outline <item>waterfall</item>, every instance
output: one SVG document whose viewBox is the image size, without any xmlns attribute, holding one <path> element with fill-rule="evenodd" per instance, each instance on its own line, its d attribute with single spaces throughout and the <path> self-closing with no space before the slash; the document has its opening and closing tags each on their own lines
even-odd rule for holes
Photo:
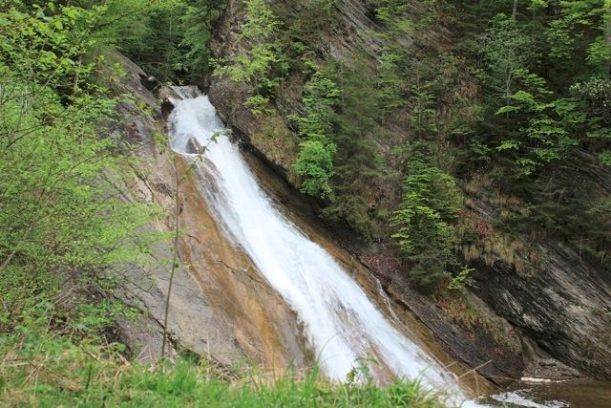
<svg viewBox="0 0 611 408">
<path fill-rule="evenodd" d="M 206 95 L 194 96 L 181 87 L 175 89 L 183 98 L 175 100 L 175 108 L 170 118 L 171 148 L 189 159 L 202 179 L 201 190 L 207 203 L 227 238 L 245 251 L 271 286 L 279 293 L 296 313 L 303 324 L 304 334 L 318 359 L 321 370 L 330 378 L 341 382 L 364 359 L 372 357 L 399 377 L 410 379 L 419 378 L 425 387 L 440 390 L 449 394 L 452 401 L 463 402 L 465 398 L 453 375 L 445 370 L 412 341 L 399 332 L 384 316 L 361 288 L 326 250 L 311 240 L 277 208 L 259 185 L 236 145 L 226 137 L 214 137 L 223 126 Z M 196 144 L 207 147 L 202 156 L 192 153 Z"/>
</svg>

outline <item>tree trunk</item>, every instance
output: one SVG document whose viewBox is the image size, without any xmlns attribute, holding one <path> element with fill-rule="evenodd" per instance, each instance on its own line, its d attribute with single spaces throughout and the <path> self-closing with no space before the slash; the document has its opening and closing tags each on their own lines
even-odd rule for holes
<svg viewBox="0 0 611 408">
<path fill-rule="evenodd" d="M 516 20 L 517 16 L 518 4 L 518 0 L 514 0 L 513 3 L 513 7 L 511 19 L 514 21 Z"/>
</svg>

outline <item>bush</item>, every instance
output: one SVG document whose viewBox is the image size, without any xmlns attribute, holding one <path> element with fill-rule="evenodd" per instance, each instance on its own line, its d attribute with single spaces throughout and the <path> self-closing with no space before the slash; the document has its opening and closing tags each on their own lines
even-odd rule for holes
<svg viewBox="0 0 611 408">
<path fill-rule="evenodd" d="M 264 0 L 247 0 L 245 3 L 247 20 L 241 27 L 240 40 L 248 43 L 251 47 L 247 53 L 238 55 L 227 61 L 220 61 L 214 75 L 227 75 L 232 81 L 240 83 L 245 82 L 251 85 L 255 93 L 268 98 L 278 85 L 278 77 L 284 69 L 284 61 L 278 36 L 278 32 L 280 23 L 271 9 Z"/>
<path fill-rule="evenodd" d="M 392 223 L 398 230 L 392 237 L 398 241 L 402 254 L 412 265 L 409 274 L 410 279 L 422 289 L 431 290 L 441 281 L 450 277 L 449 268 L 457 264 L 455 247 L 459 241 L 455 223 L 462 206 L 462 198 L 453 178 L 435 166 L 427 162 L 428 150 L 424 145 L 418 144 L 413 147 L 409 160 L 408 174 L 404 182 L 404 195 L 399 209 L 393 213 Z"/>
<path fill-rule="evenodd" d="M 31 10 L 19 2 L 12 2 L 14 7 L 0 13 L 0 36 L 11 39 L 3 42 L 0 54 L 0 197 L 0 292 L 3 298 L 0 327 L 3 334 L 17 327 L 24 311 L 40 305 L 52 310 L 74 293 L 101 294 L 114 283 L 108 270 L 140 259 L 150 237 L 140 232 L 139 228 L 154 219 L 155 207 L 128 202 L 117 186 L 128 158 L 128 147 L 115 138 L 102 136 L 111 135 L 112 120 L 118 100 L 107 97 L 108 91 L 91 81 L 97 60 L 87 63 L 83 62 L 97 44 L 92 38 L 99 15 L 98 9 L 88 10 L 76 7 L 54 7 L 44 11 L 36 7 Z M 61 313 L 52 317 L 60 328 L 66 320 Z M 62 296 L 58 296 L 63 285 L 71 290 L 65 289 Z"/>
<path fill-rule="evenodd" d="M 296 173 L 304 178 L 301 188 L 301 192 L 317 197 L 332 197 L 333 193 L 329 183 L 333 172 L 333 162 L 336 151 L 334 140 L 335 115 L 334 108 L 337 102 L 340 92 L 336 84 L 320 73 L 316 73 L 310 81 L 305 86 L 303 99 L 305 115 L 295 118 L 299 131 L 299 135 L 302 140 L 298 156 L 293 166 Z"/>
</svg>

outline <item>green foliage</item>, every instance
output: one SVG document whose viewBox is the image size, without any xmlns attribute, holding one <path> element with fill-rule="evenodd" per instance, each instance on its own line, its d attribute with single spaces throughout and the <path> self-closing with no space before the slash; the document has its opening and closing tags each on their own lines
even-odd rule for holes
<svg viewBox="0 0 611 408">
<path fill-rule="evenodd" d="M 271 406 L 294 407 L 388 407 L 445 408 L 444 397 L 427 391 L 417 382 L 395 382 L 381 389 L 370 382 L 363 384 L 355 382 L 339 385 L 330 383 L 319 377 L 316 369 L 303 373 L 288 373 L 269 382 L 269 374 L 255 371 L 236 374 L 217 368 L 205 360 L 195 361 L 181 356 L 175 364 L 164 360 L 154 366 L 127 362 L 121 354 L 122 344 L 112 343 L 104 346 L 86 341 L 77 343 L 68 336 L 56 337 L 36 315 L 50 313 L 46 305 L 38 305 L 35 312 L 23 316 L 22 323 L 15 331 L 0 340 L 0 349 L 3 359 L 0 363 L 0 397 L 5 407 L 45 406 L 181 407 L 185 406 L 266 408 Z"/>
<path fill-rule="evenodd" d="M 463 266 L 459 273 L 454 277 L 451 280 L 448 285 L 448 289 L 456 291 L 462 291 L 466 290 L 466 287 L 470 285 L 471 281 L 470 274 L 476 270 L 467 266 Z"/>
<path fill-rule="evenodd" d="M 432 290 L 443 280 L 450 277 L 449 268 L 457 263 L 455 246 L 459 241 L 455 224 L 462 206 L 462 197 L 452 177 L 427 161 L 428 149 L 423 144 L 416 144 L 412 149 L 408 164 L 408 174 L 404 183 L 404 195 L 399 209 L 393 214 L 392 223 L 398 230 L 393 236 L 397 241 L 405 258 L 413 264 L 408 275 L 421 289 Z"/>
<path fill-rule="evenodd" d="M 332 195 L 332 190 L 329 184 L 329 180 L 333 170 L 333 156 L 335 153 L 335 146 L 332 142 L 325 145 L 321 141 L 313 140 L 308 140 L 300 144 L 300 149 L 299 156 L 294 165 L 295 172 L 304 177 L 300 190 L 304 193 L 312 196 L 324 198 Z"/>
<path fill-rule="evenodd" d="M 321 198 L 332 197 L 332 189 L 329 182 L 333 172 L 333 161 L 336 150 L 333 135 L 335 123 L 335 113 L 334 108 L 338 101 L 340 91 L 334 82 L 317 72 L 305 86 L 303 100 L 305 115 L 295 118 L 299 131 L 299 135 L 302 140 L 297 160 L 293 167 L 296 173 L 304 178 L 301 189 L 304 193 Z"/>
<path fill-rule="evenodd" d="M 404 21 L 401 17 L 405 14 L 408 9 L 408 4 L 400 0 L 368 0 L 368 5 L 374 8 L 376 17 L 379 21 L 391 26 L 393 30 L 398 28 L 405 27 Z"/>
<path fill-rule="evenodd" d="M 268 98 L 257 94 L 250 97 L 246 100 L 245 104 L 254 115 L 263 115 L 271 113 L 271 111 Z"/>
<path fill-rule="evenodd" d="M 607 254 L 608 239 L 600 231 L 608 227 L 609 215 L 594 210 L 602 192 L 596 182 L 582 174 L 599 172 L 598 166 L 608 164 L 611 96 L 609 81 L 610 52 L 605 40 L 609 21 L 608 4 L 601 0 L 582 2 L 552 1 L 531 3 L 528 10 L 520 9 L 511 19 L 501 7 L 481 9 L 473 7 L 481 16 L 500 11 L 504 13 L 489 17 L 491 26 L 482 35 L 484 42 L 483 52 L 473 58 L 483 57 L 481 75 L 485 110 L 478 124 L 473 128 L 470 154 L 474 157 L 482 151 L 495 161 L 489 173 L 494 175 L 504 190 L 523 201 L 522 208 L 506 216 L 500 224 L 507 230 L 529 233 L 541 231 L 573 245 L 576 250 L 590 261 L 604 266 Z M 591 161 L 590 156 L 598 156 L 599 162 Z"/>
<path fill-rule="evenodd" d="M 510 105 L 511 97 L 516 91 L 516 83 L 520 77 L 528 74 L 528 68 L 536 56 L 533 39 L 523 32 L 515 20 L 503 14 L 499 14 L 492 20 L 485 39 L 484 55 L 486 59 L 487 71 L 486 83 L 492 90 L 496 97 L 500 97 L 505 101 L 505 105 Z"/>
<path fill-rule="evenodd" d="M 435 84 L 434 81 L 428 80 L 427 82 L 423 68 L 432 66 L 429 61 L 424 61 L 424 63 L 420 62 L 413 64 L 413 72 L 414 78 L 413 83 L 410 87 L 412 94 L 411 103 L 412 107 L 410 117 L 410 124 L 415 136 L 420 139 L 424 139 L 434 137 L 438 133 L 437 124 L 437 104 L 432 89 Z"/>
<path fill-rule="evenodd" d="M 127 246 L 119 245 L 136 227 L 148 219 L 138 206 L 122 205 L 115 195 L 110 178 L 118 165 L 117 158 L 112 155 L 117 143 L 109 139 L 98 139 L 99 121 L 106 119 L 112 110 L 113 102 L 83 97 L 76 99 L 67 107 L 63 107 L 49 90 L 35 85 L 26 86 L 14 80 L 0 84 L 7 96 L 0 110 L 0 128 L 3 134 L 0 170 L 5 176 L 0 182 L 2 193 L 0 224 L 3 232 L 0 236 L 0 258 L 5 259 L 15 252 L 17 260 L 33 270 L 48 268 L 75 268 L 82 267 L 101 268 L 116 260 L 132 255 Z M 10 78 L 5 70 L 4 78 Z"/>
<path fill-rule="evenodd" d="M 490 87 L 488 92 L 489 106 L 494 108 L 496 118 L 486 117 L 488 128 L 493 127 L 498 136 L 492 143 L 497 142 L 495 149 L 513 162 L 516 173 L 525 176 L 533 176 L 544 167 L 562 159 L 578 144 L 578 136 L 587 126 L 594 130 L 600 128 L 600 117 L 587 122 L 583 105 L 568 97 L 566 90 L 562 96 L 555 95 L 548 80 L 535 72 L 538 52 L 536 38 L 528 31 L 539 28 L 531 28 L 513 18 L 509 18 L 501 14 L 493 19 L 486 35 L 486 46 L 483 53 L 486 58 L 486 84 Z M 576 24 L 591 26 L 590 20 L 582 21 L 583 15 L 567 5 L 561 17 L 550 22 L 545 31 L 546 41 L 551 45 L 550 58 L 565 59 L 577 52 L 575 42 L 582 43 L 582 39 L 571 32 Z M 588 86 L 577 83 L 572 89 L 586 100 Z M 499 96 L 504 104 L 498 105 Z"/>
<path fill-rule="evenodd" d="M 403 88 L 405 87 L 402 69 L 400 69 L 400 65 L 404 57 L 400 53 L 396 53 L 392 50 L 388 50 L 381 55 L 378 64 L 378 77 L 377 86 L 380 91 L 380 102 L 385 111 L 392 111 L 405 105 Z"/>
<path fill-rule="evenodd" d="M 31 76 L 34 72 L 47 78 L 49 83 L 59 84 L 64 82 L 64 70 L 79 67 L 83 71 L 78 73 L 81 77 L 90 73 L 91 63 L 108 49 L 118 48 L 143 67 L 146 71 L 162 80 L 185 79 L 194 82 L 201 81 L 209 70 L 209 44 L 212 27 L 221 14 L 225 4 L 225 0 L 201 0 L 190 2 L 183 0 L 129 0 L 82 0 L 66 5 L 62 2 L 48 2 L 43 6 L 33 5 L 31 10 L 19 0 L 3 0 L 9 12 L 5 13 L 5 20 L 0 25 L 6 27 L 6 42 L 0 52 L 14 52 L 6 58 L 27 58 L 32 61 L 37 61 L 35 65 L 15 64 L 16 70 L 28 69 Z M 74 67 L 65 59 L 63 65 L 56 62 L 60 55 L 66 58 L 79 54 L 80 59 L 73 59 Z M 55 67 L 55 71 L 49 71 L 49 67 Z"/>
<path fill-rule="evenodd" d="M 184 17 L 181 21 L 184 33 L 180 46 L 186 50 L 183 59 L 183 65 L 182 69 L 187 72 L 186 79 L 193 81 L 201 80 L 211 69 L 211 57 L 209 48 L 209 44 L 212 36 L 212 31 L 217 20 L 221 17 L 227 0 L 196 0 L 194 1 L 188 1 Z"/>
<path fill-rule="evenodd" d="M 115 0 L 99 1 L 91 0 L 80 2 L 99 11 L 100 17 L 95 26 L 94 37 L 99 44 L 118 48 L 137 63 L 148 73 L 157 77 L 162 81 L 177 80 L 192 82 L 201 82 L 210 70 L 209 44 L 213 26 L 222 13 L 226 0 L 196 0 L 192 1 L 182 0 Z"/>
<path fill-rule="evenodd" d="M 336 17 L 335 12 L 337 0 L 309 0 L 301 4 L 298 10 L 290 6 L 283 10 L 281 4 L 274 4 L 279 14 L 279 18 L 286 23 L 287 30 L 286 35 L 282 40 L 288 50 L 289 63 L 293 66 L 297 66 L 301 62 L 308 63 L 308 58 L 312 58 L 315 54 L 314 49 L 324 41 L 323 34 L 335 28 L 339 28 L 340 22 Z"/>
<path fill-rule="evenodd" d="M 424 133 L 435 133 L 436 129 L 433 123 L 436 110 L 433 92 L 434 80 L 440 73 L 436 72 L 439 68 L 436 51 L 427 44 L 422 44 L 422 49 L 415 49 L 409 45 L 409 41 L 415 41 L 419 30 L 425 31 L 428 23 L 428 14 L 415 19 L 410 15 L 408 6 L 404 1 L 392 0 L 374 0 L 369 2 L 374 9 L 376 18 L 385 25 L 387 30 L 375 35 L 382 40 L 384 45 L 378 59 L 377 83 L 379 103 L 385 115 L 405 106 L 409 106 L 411 127 L 418 137 L 422 137 Z"/>
<path fill-rule="evenodd" d="M 579 105 L 574 106 L 573 111 L 579 114 L 580 124 L 586 124 L 586 135 L 591 139 L 601 142 L 603 147 L 598 154 L 601 162 L 607 166 L 611 166 L 611 125 L 611 80 L 594 77 L 584 82 L 578 82 L 569 89 L 578 100 Z"/>
<path fill-rule="evenodd" d="M 555 62 L 565 64 L 567 60 L 581 54 L 588 48 L 590 52 L 589 60 L 595 65 L 604 61 L 609 61 L 609 51 L 607 46 L 605 51 L 601 45 L 604 36 L 600 33 L 593 43 L 591 39 L 592 29 L 602 28 L 603 33 L 606 25 L 609 20 L 608 5 L 604 0 L 592 0 L 590 1 L 568 2 L 553 2 L 559 12 L 555 18 L 550 21 L 544 29 L 545 39 L 549 47 L 549 56 Z M 581 67 L 575 67 L 578 71 Z M 603 68 L 599 65 L 598 69 Z"/>
<path fill-rule="evenodd" d="M 250 47 L 247 53 L 237 55 L 228 61 L 223 61 L 215 71 L 215 75 L 227 75 L 233 82 L 250 84 L 256 93 L 264 97 L 270 96 L 279 83 L 279 76 L 285 69 L 280 43 L 278 39 L 278 31 L 280 23 L 274 13 L 264 0 L 249 0 L 245 2 L 247 18 L 246 22 L 241 26 L 240 41 L 250 43 Z"/>
<path fill-rule="evenodd" d="M 497 115 L 512 115 L 513 121 L 519 123 L 520 119 L 516 114 L 521 114 L 525 116 L 523 127 L 519 129 L 521 138 L 508 139 L 502 140 L 496 149 L 500 152 L 508 153 L 514 157 L 520 173 L 527 176 L 532 174 L 541 166 L 564 157 L 577 142 L 569 134 L 568 122 L 563 120 L 565 116 L 572 113 L 569 101 L 561 100 L 549 103 L 545 103 L 538 100 L 531 93 L 524 91 L 517 91 L 511 98 L 511 105 L 503 106 L 497 111 Z"/>
<path fill-rule="evenodd" d="M 152 237 L 136 231 L 154 218 L 155 208 L 130 202 L 121 186 L 129 147 L 110 135 L 115 124 L 110 119 L 119 100 L 106 97 L 107 91 L 91 81 L 97 59 L 84 62 L 96 44 L 94 27 L 98 20 L 100 9 L 86 10 L 78 7 L 47 4 L 45 11 L 34 5 L 31 9 L 16 0 L 11 7 L 0 13 L 0 32 L 11 39 L 2 44 L 0 56 L 0 212 L 0 290 L 3 294 L 3 307 L 0 317 L 0 333 L 11 331 L 19 321 L 11 318 L 41 305 L 56 310 L 61 303 L 58 295 L 61 287 L 72 287 L 74 293 L 102 293 L 112 289 L 115 280 L 112 271 L 119 272 L 122 265 L 138 263 Z M 80 326 L 70 329 L 82 332 L 96 326 L 94 320 L 102 318 L 79 320 Z M 62 312 L 50 317 L 67 323 Z M 35 46 L 27 47 L 30 40 Z"/>
<path fill-rule="evenodd" d="M 185 64 L 185 55 L 193 49 L 180 46 L 183 42 L 186 28 L 183 24 L 187 9 L 187 3 L 183 0 L 156 0 L 152 1 L 138 0 L 134 2 L 127 2 L 120 0 L 112 0 L 109 5 L 114 6 L 108 10 L 107 18 L 117 35 L 117 46 L 144 69 L 148 73 L 157 77 L 164 82 L 179 77 L 188 75 Z M 124 23 L 117 27 L 114 23 L 117 19 Z"/>
<path fill-rule="evenodd" d="M 371 191 L 371 187 L 380 184 L 385 176 L 385 164 L 379 152 L 379 142 L 383 137 L 383 131 L 380 125 L 383 115 L 373 79 L 373 73 L 362 68 L 358 59 L 354 61 L 354 67 L 338 64 L 324 67 L 328 76 L 337 84 L 341 93 L 336 116 L 336 126 L 334 141 L 337 147 L 334 163 L 334 175 L 332 179 L 332 187 L 336 197 L 324 210 L 324 215 L 330 219 L 343 220 L 367 239 L 374 239 L 380 236 L 372 206 L 374 198 L 363 192 Z"/>
<path fill-rule="evenodd" d="M 61 92 L 66 93 L 82 85 L 91 72 L 93 65 L 84 61 L 84 57 L 91 51 L 96 42 L 91 35 L 100 16 L 99 9 L 87 10 L 77 7 L 56 5 L 56 3 L 49 3 L 47 10 L 35 5 L 30 9 L 24 7 L 19 0 L 2 0 L 3 9 L 0 21 L 0 35 L 3 39 L 0 45 L 0 60 L 11 68 L 11 72 L 23 80 L 45 84 Z"/>
</svg>

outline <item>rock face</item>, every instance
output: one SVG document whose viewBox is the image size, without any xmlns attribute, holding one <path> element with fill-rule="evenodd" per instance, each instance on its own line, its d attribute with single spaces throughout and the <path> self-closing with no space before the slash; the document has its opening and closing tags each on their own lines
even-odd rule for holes
<svg viewBox="0 0 611 408">
<path fill-rule="evenodd" d="M 474 292 L 488 303 L 497 313 L 523 332 L 525 337 L 534 341 L 538 347 L 554 358 L 587 374 L 604 379 L 611 378 L 611 314 L 611 276 L 601 268 L 588 264 L 575 248 L 571 248 L 553 237 L 542 238 L 522 236 L 509 237 L 496 233 L 492 223 L 503 207 L 498 202 L 505 201 L 502 197 L 486 188 L 487 183 L 479 181 L 484 187 L 478 189 L 466 188 L 469 198 L 467 206 L 479 223 L 479 249 L 466 249 L 466 258 L 474 260 L 477 267 L 473 276 L 476 281 Z M 593 180 L 604 194 L 611 194 L 611 173 L 596 166 L 594 160 L 585 153 L 577 152 L 581 165 L 580 171 L 583 176 Z M 543 357 L 535 357 L 529 363 L 529 370 L 539 374 L 527 372 L 527 376 L 540 376 L 549 369 L 550 375 L 573 376 L 576 372 L 567 370 Z"/>
<path fill-rule="evenodd" d="M 209 90 L 210 101 L 215 105 L 222 120 L 229 125 L 235 135 L 248 144 L 257 154 L 277 171 L 285 176 L 288 181 L 295 181 L 295 176 L 290 168 L 296 158 L 298 145 L 297 137 L 287 127 L 281 116 L 276 111 L 264 117 L 257 117 L 246 107 L 245 102 L 249 95 L 246 89 L 236 85 L 225 79 L 221 79 L 212 83 Z"/>
<path fill-rule="evenodd" d="M 186 349 L 206 357 L 211 361 L 227 367 L 248 360 L 254 362 L 264 369 L 281 370 L 291 366 L 299 370 L 308 360 L 296 317 L 284 302 L 259 276 L 251 261 L 237 248 L 226 241 L 205 207 L 197 187 L 198 180 L 187 177 L 182 180 L 176 193 L 176 175 L 180 180 L 188 168 L 182 158 L 174 155 L 165 144 L 156 143 L 153 136 L 155 132 L 164 132 L 160 102 L 139 80 L 147 77 L 138 67 L 122 56 L 116 54 L 115 59 L 124 67 L 126 74 L 121 83 L 115 85 L 115 89 L 130 93 L 149 107 L 153 114 L 148 114 L 130 104 L 121 105 L 118 112 L 123 121 L 116 134 L 126 138 L 133 146 L 137 146 L 142 165 L 136 173 L 137 177 L 125 176 L 123 182 L 126 199 L 152 203 L 161 207 L 166 215 L 164 219 L 146 227 L 143 232 L 168 234 L 174 230 L 175 222 L 176 194 L 178 194 L 180 236 L 177 247 L 180 265 L 175 274 L 169 309 L 168 327 L 171 337 L 170 351 Z M 171 240 L 162 239 L 153 246 L 149 266 L 133 266 L 126 272 L 127 288 L 120 296 L 127 303 L 145 311 L 144 318 L 137 321 L 124 320 L 118 330 L 132 354 L 146 360 L 156 360 L 160 355 L 163 319 L 174 248 Z M 170 95 L 172 90 L 162 89 L 160 95 Z"/>
<path fill-rule="evenodd" d="M 611 307 L 611 291 L 603 273 L 589 265 L 572 249 L 559 242 L 534 242 L 525 248 L 523 257 L 527 258 L 534 253 L 543 261 L 538 267 L 522 269 L 500 257 L 480 263 L 474 276 L 477 283 L 475 290 L 478 295 L 494 308 L 496 312 L 515 326 L 521 328 L 526 336 L 535 340 L 538 346 L 555 358 L 571 366 L 601 378 L 611 378 L 611 318 L 609 314 Z"/>
<path fill-rule="evenodd" d="M 298 143 L 296 135 L 288 129 L 285 119 L 277 112 L 273 111 L 265 115 L 254 115 L 246 105 L 246 101 L 250 95 L 250 89 L 245 85 L 238 85 L 225 78 L 213 78 L 208 91 L 208 95 L 222 120 L 230 127 L 235 135 L 248 144 L 254 152 L 288 180 L 293 183 L 297 178 L 290 167 L 297 155 Z M 216 55 L 224 57 L 237 54 L 245 51 L 244 45 L 238 42 L 239 28 L 245 19 L 241 0 L 228 0 L 226 8 L 226 12 L 219 23 L 212 42 L 211 47 Z"/>
<path fill-rule="evenodd" d="M 575 250 L 553 240 L 533 240 L 528 237 L 511 237 L 498 233 L 490 233 L 495 218 L 499 212 L 498 204 L 465 187 L 468 215 L 481 230 L 477 245 L 465 249 L 465 257 L 477 269 L 473 275 L 475 286 L 469 295 L 469 307 L 475 317 L 468 322 L 456 315 L 465 315 L 464 306 L 432 300 L 415 293 L 405 285 L 395 249 L 388 243 L 361 245 L 348 234 L 334 235 L 377 276 L 394 299 L 410 310 L 428 327 L 451 354 L 496 382 L 523 376 L 559 378 L 588 375 L 607 379 L 611 378 L 611 277 L 605 272 L 587 264 Z M 297 137 L 286 124 L 288 114 L 300 112 L 300 95 L 303 79 L 296 73 L 286 78 L 278 93 L 275 109 L 269 116 L 256 117 L 243 105 L 250 94 L 247 85 L 233 83 L 224 78 L 213 78 L 210 89 L 210 97 L 222 118 L 242 141 L 248 145 L 290 183 L 295 184 L 296 179 L 291 169 L 297 150 Z M 367 31 L 375 28 L 364 0 L 339 0 L 335 16 L 341 18 L 342 29 L 328 29 L 317 53 L 325 60 L 346 60 L 359 53 L 375 57 L 380 44 Z M 215 57 L 230 57 L 244 52 L 250 46 L 238 40 L 239 27 L 245 19 L 240 0 L 229 0 L 226 12 L 219 25 L 212 46 Z M 599 169 L 583 169 L 586 176 L 601 183 L 602 188 L 609 188 L 611 175 Z M 288 12 L 301 8 L 299 1 L 274 0 L 269 2 L 278 13 Z M 431 44 L 445 42 L 447 34 L 440 27 L 438 32 L 425 33 Z M 416 2 L 408 2 L 411 11 L 417 16 L 420 5 Z M 401 185 L 391 187 L 398 193 Z"/>
<path fill-rule="evenodd" d="M 382 244 L 374 245 L 374 249 L 347 243 L 349 250 L 357 256 L 369 270 L 383 282 L 383 286 L 398 306 L 411 311 L 450 355 L 470 367 L 478 367 L 477 371 L 485 377 L 498 384 L 504 384 L 522 376 L 530 357 L 524 354 L 521 334 L 506 320 L 496 315 L 493 309 L 474 295 L 468 294 L 469 308 L 465 307 L 464 300 L 438 302 L 419 293 L 405 283 L 401 276 L 401 269 L 393 251 Z"/>
</svg>

